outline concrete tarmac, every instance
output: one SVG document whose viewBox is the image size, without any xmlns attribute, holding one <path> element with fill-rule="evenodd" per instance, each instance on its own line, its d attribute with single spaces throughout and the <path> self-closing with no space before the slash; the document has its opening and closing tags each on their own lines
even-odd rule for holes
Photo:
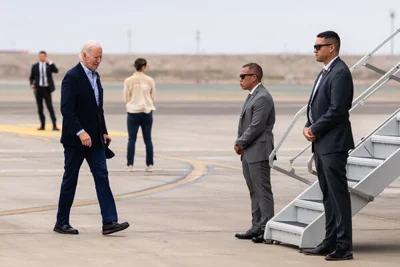
<svg viewBox="0 0 400 267">
<path fill-rule="evenodd" d="M 154 116 L 153 140 L 155 151 L 155 170 L 150 173 L 144 171 L 144 145 L 142 139 L 138 138 L 134 172 L 124 172 L 127 136 L 124 110 L 119 102 L 106 102 L 105 106 L 108 129 L 113 140 L 111 147 L 116 153 L 116 157 L 108 161 L 109 175 L 119 214 L 120 221 L 127 221 L 132 225 L 127 230 L 111 236 L 101 236 L 101 220 L 92 177 L 86 164 L 82 166 L 75 202 L 71 215 L 71 224 L 81 232 L 78 236 L 61 235 L 53 232 L 59 191 L 63 170 L 63 151 L 59 139 L 60 133 L 49 131 L 37 132 L 38 120 L 34 103 L 5 101 L 3 97 L 0 101 L 0 266 L 158 266 L 203 266 L 332 266 L 336 263 L 327 262 L 321 257 L 310 257 L 299 253 L 297 248 L 292 246 L 255 244 L 235 239 L 234 233 L 248 229 L 251 222 L 250 202 L 248 190 L 241 172 L 241 164 L 233 149 L 241 102 L 209 103 L 205 101 L 188 104 L 184 102 L 162 102 L 157 104 L 158 110 Z M 336 264 L 343 266 L 397 266 L 400 258 L 400 182 L 396 181 L 353 219 L 354 251 L 355 260 Z M 356 141 L 370 132 L 399 106 L 395 103 L 380 103 L 366 113 L 356 112 L 351 116 Z M 273 170 L 272 179 L 276 213 L 308 186 Z M 288 159 L 307 144 L 300 132 L 306 119 L 304 117 L 294 128 L 278 155 L 277 165 L 288 167 Z M 300 106 L 286 102 L 277 102 L 277 118 L 275 128 L 275 142 L 279 141 Z M 296 162 L 297 173 L 309 179 L 316 179 L 307 173 L 305 168 L 309 153 Z M 57 106 L 57 117 L 60 125 L 61 119 Z"/>
</svg>

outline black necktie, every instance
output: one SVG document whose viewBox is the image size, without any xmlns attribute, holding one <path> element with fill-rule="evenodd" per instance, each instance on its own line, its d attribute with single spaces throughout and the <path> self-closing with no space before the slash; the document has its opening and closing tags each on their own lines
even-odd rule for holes
<svg viewBox="0 0 400 267">
<path fill-rule="evenodd" d="M 45 73 L 45 69 L 43 68 L 45 68 L 45 64 L 43 62 L 42 65 L 42 86 L 45 87 L 45 78 L 44 77 Z"/>
<path fill-rule="evenodd" d="M 313 89 L 311 98 L 309 106 L 309 120 L 312 125 L 314 122 L 314 120 L 312 114 L 312 104 L 315 97 L 316 92 L 321 83 L 323 78 L 327 71 L 325 68 L 320 72 L 320 73 L 314 88 Z"/>
</svg>

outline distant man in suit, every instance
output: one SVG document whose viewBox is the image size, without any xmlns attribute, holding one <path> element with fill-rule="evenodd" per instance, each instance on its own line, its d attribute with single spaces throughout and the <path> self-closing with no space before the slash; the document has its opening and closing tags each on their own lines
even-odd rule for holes
<svg viewBox="0 0 400 267">
<path fill-rule="evenodd" d="M 255 243 L 266 243 L 271 244 L 273 240 L 264 240 L 264 233 L 266 224 L 274 215 L 274 203 L 271 185 L 270 168 L 268 158 L 274 147 L 273 140 L 273 128 L 275 121 L 275 115 L 274 102 L 271 95 L 262 84 L 263 70 L 257 63 L 248 63 L 242 67 L 240 78 L 240 85 L 243 90 L 248 90 L 249 93 L 243 106 L 239 121 L 238 136 L 235 142 L 234 147 L 235 152 L 241 156 L 243 172 L 250 194 L 251 201 L 252 221 L 252 226 L 244 233 L 238 233 L 234 236 L 239 239 L 251 239 Z"/>
<path fill-rule="evenodd" d="M 317 60 L 325 65 L 317 78 L 308 104 L 307 121 L 302 133 L 308 141 L 312 142 L 312 150 L 314 154 L 319 184 L 323 195 L 326 223 L 325 228 L 326 234 L 322 243 L 314 249 L 306 249 L 302 252 L 307 255 L 326 255 L 325 260 L 345 260 L 353 258 L 352 249 L 352 218 L 350 196 L 348 189 L 346 173 L 346 167 L 349 150 L 354 148 L 354 144 L 351 126 L 349 119 L 349 110 L 352 106 L 353 94 L 353 82 L 351 73 L 348 67 L 339 57 L 340 41 L 339 35 L 331 30 L 318 34 L 314 47 L 314 52 Z"/>
<path fill-rule="evenodd" d="M 78 178 L 79 170 L 85 158 L 94 177 L 97 195 L 100 206 L 103 226 L 102 231 L 104 235 L 122 231 L 130 226 L 127 222 L 119 224 L 114 198 L 110 188 L 106 163 L 105 145 L 110 143 L 111 139 L 108 135 L 104 116 L 103 103 L 103 90 L 99 75 L 96 70 L 100 65 L 102 58 L 102 48 L 96 41 L 88 41 L 82 47 L 80 56 L 81 60 L 78 64 L 67 72 L 62 82 L 61 95 L 61 111 L 63 118 L 63 124 L 61 142 L 64 147 L 65 164 L 59 199 L 57 221 L 53 231 L 64 234 L 78 234 L 78 230 L 74 229 L 70 224 L 70 210 L 74 199 Z"/>
<path fill-rule="evenodd" d="M 37 130 L 45 130 L 45 117 L 43 111 L 43 99 L 50 114 L 51 119 L 53 124 L 53 131 L 59 131 L 56 124 L 56 118 L 52 102 L 51 94 L 55 89 L 55 87 L 52 75 L 54 73 L 58 73 L 58 70 L 56 66 L 51 60 L 47 58 L 47 53 L 44 51 L 39 51 L 39 62 L 33 64 L 31 71 L 30 78 L 30 85 L 34 92 L 36 100 L 40 122 L 40 126 Z"/>
</svg>

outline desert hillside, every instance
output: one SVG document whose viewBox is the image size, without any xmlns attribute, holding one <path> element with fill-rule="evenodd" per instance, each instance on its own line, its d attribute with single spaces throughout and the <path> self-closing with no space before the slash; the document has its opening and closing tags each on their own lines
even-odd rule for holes
<svg viewBox="0 0 400 267">
<path fill-rule="evenodd" d="M 272 84 L 309 84 L 313 82 L 322 65 L 316 62 L 312 55 L 205 55 L 125 55 L 105 54 L 99 72 L 103 81 L 110 81 L 121 82 L 134 71 L 133 62 L 138 57 L 145 57 L 149 64 L 149 74 L 155 78 L 157 83 L 172 84 L 186 83 L 190 84 L 197 83 L 237 83 L 241 65 L 250 62 L 258 62 L 264 69 L 265 82 Z M 37 54 L 0 53 L 0 81 L 22 81 L 28 79 L 31 66 L 37 59 Z M 49 58 L 55 62 L 61 72 L 54 77 L 57 81 L 61 80 L 66 71 L 79 61 L 77 54 L 49 54 Z M 360 68 L 353 73 L 355 83 L 366 83 L 380 76 L 365 68 Z M 400 61 L 400 56 L 393 58 L 386 56 L 375 56 L 370 62 L 383 69 L 388 69 L 392 63 Z M 362 57 L 360 56 L 341 56 L 350 67 Z"/>
</svg>

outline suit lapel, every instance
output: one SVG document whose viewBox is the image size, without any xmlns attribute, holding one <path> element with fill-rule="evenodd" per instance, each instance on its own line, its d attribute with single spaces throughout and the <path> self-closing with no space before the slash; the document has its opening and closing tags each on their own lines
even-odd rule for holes
<svg viewBox="0 0 400 267">
<path fill-rule="evenodd" d="M 98 73 L 97 76 L 96 82 L 98 87 L 99 93 L 98 91 L 99 95 L 99 108 L 101 108 L 102 110 L 103 106 L 103 89 L 100 81 L 100 77 Z"/>
<path fill-rule="evenodd" d="M 317 83 L 319 79 L 319 77 L 322 73 L 322 69 L 321 72 L 320 72 L 315 80 L 313 88 L 311 91 L 310 99 L 308 100 L 308 104 L 310 104 L 314 98 L 315 85 L 316 87 L 317 85 Z"/>
<path fill-rule="evenodd" d="M 81 63 L 78 63 L 78 67 L 81 71 L 81 76 L 82 74 L 83 78 L 86 82 L 85 81 L 87 89 L 89 90 L 93 100 L 96 106 L 97 106 L 96 98 L 95 95 L 94 90 L 89 79 L 86 74 L 85 71 L 81 65 Z"/>
<path fill-rule="evenodd" d="M 252 96 L 250 96 L 250 98 L 245 103 L 242 110 L 241 115 L 240 117 L 242 118 L 247 108 L 251 103 L 254 99 L 257 93 L 259 92 L 260 88 L 264 87 L 262 85 L 262 84 L 258 86 L 254 92 Z"/>
<path fill-rule="evenodd" d="M 341 59 L 338 57 L 337 59 L 333 61 L 329 68 L 323 76 L 317 88 L 315 88 L 315 86 L 318 80 L 320 75 L 319 74 L 315 82 L 312 93 L 310 97 L 309 104 L 311 104 L 314 100 L 319 92 L 320 92 L 323 87 L 324 89 L 325 81 L 326 81 L 328 76 L 329 76 L 331 71 L 334 67 Z M 317 90 L 314 95 L 314 91 L 316 90 L 317 89 Z"/>
</svg>

